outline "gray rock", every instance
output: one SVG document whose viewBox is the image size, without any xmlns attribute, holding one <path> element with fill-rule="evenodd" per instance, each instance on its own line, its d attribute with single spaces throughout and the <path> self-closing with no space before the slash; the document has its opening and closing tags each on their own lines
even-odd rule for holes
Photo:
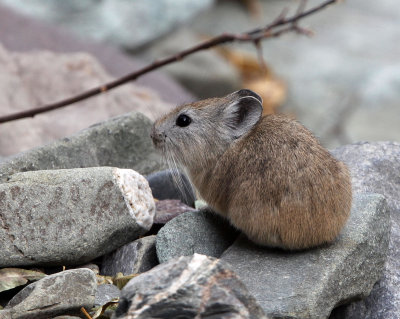
<svg viewBox="0 0 400 319">
<path fill-rule="evenodd" d="M 0 163 L 0 181 L 6 181 L 9 176 L 17 172 L 40 170 L 103 166 L 111 166 L 123 168 L 130 168 L 135 170 L 142 174 L 147 174 L 164 167 L 161 158 L 155 150 L 150 137 L 151 122 L 143 115 L 139 113 L 130 113 L 95 125 L 72 136 L 9 158 L 4 162 Z"/>
<path fill-rule="evenodd" d="M 118 308 L 112 318 L 134 318 L 138 319 L 153 318 L 179 318 L 183 319 L 196 318 L 241 318 L 267 319 L 262 310 L 246 288 L 234 273 L 222 261 L 202 255 L 195 254 L 189 257 L 181 257 L 156 267 L 150 271 L 130 280 L 122 291 Z"/>
<path fill-rule="evenodd" d="M 199 98 L 206 98 L 225 95 L 241 88 L 242 83 L 240 74 L 237 69 L 217 53 L 211 50 L 207 50 L 199 54 L 192 55 L 177 63 L 172 64 L 165 67 L 165 71 L 187 89 Z M 193 46 L 204 41 L 204 37 L 202 37 L 187 28 L 183 28 L 157 41 L 150 46 L 139 51 L 135 51 L 142 59 L 151 62 L 162 57 L 173 55 L 179 51 Z"/>
<path fill-rule="evenodd" d="M 371 319 L 385 318 L 386 319 L 393 319 L 400 318 L 400 249 L 400 202 L 399 198 L 400 190 L 400 144 L 392 142 L 366 143 L 368 142 L 345 146 L 332 151 L 335 156 L 347 163 L 351 171 L 353 187 L 354 191 L 367 191 L 383 194 L 386 198 L 391 217 L 391 232 L 388 258 L 382 278 L 374 287 L 369 297 L 364 300 L 353 303 L 347 306 L 340 307 L 334 311 L 332 318 L 343 319 L 354 319 L 358 318 Z"/>
<path fill-rule="evenodd" d="M 2 107 L 2 115 L 10 114 L 61 100 L 70 97 L 101 84 L 107 83 L 112 79 L 99 64 L 95 58 L 86 53 L 59 54 L 46 51 L 38 51 L 26 53 L 12 53 L 3 48 L 0 43 L 0 67 L 3 71 L 0 75 L 0 103 Z M 12 155 L 75 133 L 91 125 L 118 115 L 133 111 L 141 112 L 151 118 L 171 109 L 172 105 L 165 103 L 150 89 L 141 88 L 132 84 L 128 84 L 106 94 L 80 102 L 79 104 L 38 115 L 33 118 L 28 118 L 1 124 L 0 129 L 0 154 L 6 156 Z M 30 134 L 25 134 L 28 126 Z"/>
<path fill-rule="evenodd" d="M 264 56 L 266 61 L 287 85 L 288 93 L 283 111 L 293 114 L 308 127 L 330 147 L 365 140 L 373 141 L 386 140 L 400 141 L 400 128 L 398 124 L 400 116 L 400 66 L 398 58 L 400 54 L 400 47 L 397 42 L 400 36 L 400 10 L 396 10 L 398 4 L 397 0 L 366 0 L 343 2 L 311 16 L 299 24 L 315 31 L 316 36 L 310 38 L 293 34 L 282 36 L 277 40 L 268 40 L 264 42 Z M 253 19 L 238 1 L 219 1 L 216 6 L 193 19 L 191 26 L 199 34 L 217 35 L 227 31 L 240 33 L 266 24 L 272 21 L 286 8 L 290 8 L 290 15 L 295 13 L 299 2 L 288 0 L 260 1 L 260 19 Z M 254 45 L 237 45 L 236 48 L 249 51 L 256 55 Z M 308 1 L 308 8 L 320 2 Z"/>
<path fill-rule="evenodd" d="M 390 230 L 390 219 L 385 200 L 382 195 L 374 194 L 360 194 L 355 196 L 351 215 L 349 220 L 336 242 L 330 245 L 315 249 L 297 252 L 290 252 L 265 248 L 256 246 L 243 237 L 241 238 L 224 253 L 221 259 L 229 263 L 234 271 L 238 274 L 252 294 L 263 308 L 266 314 L 274 318 L 307 318 L 312 319 L 327 318 L 334 307 L 339 304 L 358 298 L 366 297 L 370 292 L 374 284 L 382 275 L 388 247 Z"/>
<path fill-rule="evenodd" d="M 94 304 L 96 288 L 97 288 L 96 276 L 91 270 L 85 269 L 74 269 L 65 271 L 48 276 L 38 281 L 27 286 L 11 299 L 5 308 L 11 314 L 11 318 L 16 319 L 46 319 L 65 314 L 72 315 L 81 315 L 80 308 L 83 307 L 87 310 L 91 309 Z"/>
<path fill-rule="evenodd" d="M 210 210 L 205 209 L 200 211 L 188 212 L 182 214 L 168 222 L 165 226 L 161 228 L 157 235 L 156 246 L 159 263 L 163 263 L 176 257 L 183 256 L 188 256 L 197 253 L 218 258 L 233 242 L 238 234 L 237 230 L 232 227 L 229 222 Z"/>
<path fill-rule="evenodd" d="M 146 177 L 148 181 L 154 197 L 159 200 L 170 199 L 178 199 L 189 206 L 194 207 L 195 195 L 193 188 L 189 180 L 183 172 L 168 170 L 159 171 L 151 174 Z"/>
<path fill-rule="evenodd" d="M 118 298 L 120 295 L 120 291 L 117 286 L 116 286 L 112 284 L 102 284 L 97 287 L 96 295 L 95 293 L 95 298 L 94 307 L 101 306 L 102 306 L 111 301 L 113 300 L 111 299 Z"/>
<path fill-rule="evenodd" d="M 0 247 L 0 267 L 31 265 L 58 265 L 81 264 L 107 253 L 141 236 L 151 228 L 155 210 L 154 200 L 145 178 L 133 170 L 100 167 L 95 168 L 37 171 L 14 174 L 7 183 L 0 184 Z"/>
<path fill-rule="evenodd" d="M 115 276 L 119 271 L 125 275 L 135 274 L 145 272 L 149 270 L 158 264 L 155 245 L 156 235 L 143 237 L 121 247 L 115 251 L 105 256 L 104 256 L 102 264 L 102 275 Z"/>
<path fill-rule="evenodd" d="M 110 42 L 128 48 L 133 48 L 147 43 L 159 37 L 178 25 L 192 18 L 195 14 L 211 5 L 214 0 L 154 0 L 150 2 L 136 1 L 127 2 L 119 0 L 112 0 L 98 1 L 94 0 L 61 2 L 57 1 L 49 1 L 31 0 L 26 6 L 7 0 L 2 0 L 1 2 L 23 13 L 67 28 L 81 37 L 85 36 L 103 42 Z"/>
<path fill-rule="evenodd" d="M 154 224 L 163 225 L 174 218 L 186 212 L 195 211 L 196 209 L 188 206 L 179 200 L 158 200 L 156 203 L 156 212 L 154 220 Z"/>
</svg>

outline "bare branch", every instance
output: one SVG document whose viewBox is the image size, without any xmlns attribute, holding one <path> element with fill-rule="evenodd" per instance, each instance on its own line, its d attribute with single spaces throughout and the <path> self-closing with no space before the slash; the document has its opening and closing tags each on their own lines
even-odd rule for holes
<svg viewBox="0 0 400 319">
<path fill-rule="evenodd" d="M 304 10 L 306 0 L 301 0 L 296 14 L 286 19 L 287 12 L 287 8 L 271 23 L 262 28 L 255 29 L 250 31 L 239 34 L 233 34 L 227 33 L 219 35 L 169 57 L 155 61 L 145 67 L 99 87 L 94 88 L 82 93 L 64 100 L 41 107 L 20 112 L 0 117 L 0 123 L 3 123 L 15 120 L 34 116 L 39 114 L 70 105 L 96 95 L 106 92 L 130 81 L 135 80 L 141 76 L 166 65 L 182 60 L 187 56 L 216 46 L 232 42 L 252 42 L 257 45 L 264 39 L 278 37 L 284 33 L 293 32 L 310 35 L 310 31 L 299 27 L 298 22 L 302 19 L 315 13 L 340 0 L 328 0 L 308 10 Z"/>
</svg>

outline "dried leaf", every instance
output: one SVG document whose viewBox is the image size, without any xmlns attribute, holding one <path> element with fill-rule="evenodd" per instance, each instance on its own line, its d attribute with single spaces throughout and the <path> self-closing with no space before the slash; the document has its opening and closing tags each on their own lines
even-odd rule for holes
<svg viewBox="0 0 400 319">
<path fill-rule="evenodd" d="M 114 284 L 121 290 L 129 281 L 131 279 L 139 275 L 140 274 L 133 274 L 125 276 L 118 276 L 118 273 L 116 277 L 114 277 Z"/>
<path fill-rule="evenodd" d="M 260 3 L 259 0 L 242 0 L 243 2 L 246 6 L 248 11 L 249 11 L 253 18 L 255 18 L 260 19 L 262 16 L 262 8 Z"/>
<path fill-rule="evenodd" d="M 104 284 L 113 284 L 113 277 L 111 276 L 96 275 L 97 280 L 97 284 L 99 285 Z"/>
<path fill-rule="evenodd" d="M 235 66 L 241 75 L 243 87 L 253 90 L 261 96 L 263 100 L 263 115 L 276 113 L 276 109 L 283 103 L 286 97 L 286 85 L 278 78 L 274 74 L 268 66 L 264 65 L 254 56 L 250 54 L 225 48 L 218 50 L 231 64 Z"/>
<path fill-rule="evenodd" d="M 243 81 L 243 87 L 250 89 L 258 93 L 262 97 L 263 101 L 263 115 L 272 114 L 276 113 L 276 109 L 282 104 L 285 99 L 286 95 L 286 87 L 283 82 L 277 80 L 273 80 L 267 77 L 254 79 L 248 80 Z"/>
<path fill-rule="evenodd" d="M 0 292 L 7 290 L 12 289 L 19 286 L 24 285 L 30 281 L 35 281 L 40 279 L 46 276 L 44 273 L 36 271 L 22 269 L 16 268 L 4 268 L 0 270 Z"/>
<path fill-rule="evenodd" d="M 94 314 L 93 313 L 92 319 L 96 319 L 103 315 L 105 311 L 109 308 L 111 308 L 108 310 L 114 310 L 117 308 L 119 300 L 119 298 L 114 298 L 109 302 L 107 303 L 102 306 L 98 307 Z"/>
</svg>

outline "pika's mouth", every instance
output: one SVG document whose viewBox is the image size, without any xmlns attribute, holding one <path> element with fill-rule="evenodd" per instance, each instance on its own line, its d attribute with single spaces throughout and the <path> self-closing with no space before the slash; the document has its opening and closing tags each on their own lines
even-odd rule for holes
<svg viewBox="0 0 400 319">
<path fill-rule="evenodd" d="M 160 132 L 154 127 L 153 127 L 151 132 L 150 135 L 151 138 L 155 147 L 159 149 L 162 148 L 165 143 L 166 134 L 162 132 Z"/>
</svg>

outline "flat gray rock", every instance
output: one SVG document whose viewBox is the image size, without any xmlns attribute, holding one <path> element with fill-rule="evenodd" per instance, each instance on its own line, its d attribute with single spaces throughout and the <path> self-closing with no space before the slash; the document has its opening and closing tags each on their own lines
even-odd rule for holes
<svg viewBox="0 0 400 319">
<path fill-rule="evenodd" d="M 66 314 L 71 315 L 81 315 L 80 308 L 83 307 L 89 311 L 94 305 L 97 283 L 95 274 L 90 269 L 75 269 L 68 270 L 48 276 L 38 281 L 27 286 L 11 299 L 5 308 L 12 319 L 46 319 Z"/>
<path fill-rule="evenodd" d="M 209 210 L 204 209 L 199 211 L 187 212 L 180 215 L 171 220 L 160 229 L 157 235 L 156 246 L 158 259 L 160 263 L 165 262 L 179 256 L 188 256 L 196 253 L 219 258 L 223 252 L 231 245 L 239 233 L 230 225 L 228 221 Z"/>
<path fill-rule="evenodd" d="M 150 139 L 151 121 L 140 113 L 130 113 L 92 126 L 70 137 L 62 139 L 47 145 L 19 154 L 0 163 L 0 181 L 6 181 L 9 176 L 17 172 L 58 169 L 104 166 L 109 166 L 134 169 L 142 174 L 147 174 L 165 167 L 160 156 L 156 152 Z"/>
<path fill-rule="evenodd" d="M 153 235 L 140 238 L 119 248 L 113 252 L 105 256 L 104 256 L 101 269 L 101 273 L 104 275 L 113 276 L 120 272 L 124 275 L 128 275 L 146 272 L 158 264 L 155 245 L 156 240 L 156 236 Z"/>
<path fill-rule="evenodd" d="M 388 248 L 390 229 L 390 219 L 385 199 L 382 195 L 374 194 L 355 195 L 351 215 L 348 222 L 336 242 L 330 245 L 315 249 L 297 252 L 288 252 L 281 250 L 275 250 L 257 246 L 242 237 L 224 253 L 221 259 L 229 263 L 232 268 L 239 276 L 267 314 L 273 318 L 303 318 L 312 319 L 327 318 L 332 310 L 337 304 L 368 295 L 376 281 L 381 277 L 386 259 Z"/>
<path fill-rule="evenodd" d="M 255 300 L 248 292 L 245 286 L 224 262 L 207 256 L 195 254 L 191 256 L 178 258 L 153 268 L 152 270 L 130 280 L 128 284 L 122 289 L 119 305 L 112 319 L 119 319 L 134 318 L 138 319 L 157 318 L 169 318 L 192 319 L 200 318 L 239 319 L 267 319 L 262 310 Z"/>
<path fill-rule="evenodd" d="M 155 212 L 155 204 L 149 187 L 145 178 L 133 170 L 105 167 L 93 168 L 38 171 L 19 173 L 10 177 L 9 181 L 0 185 L 0 252 L 0 267 L 35 265 L 61 265 L 82 264 L 107 253 L 141 236 L 151 228 Z"/>
<path fill-rule="evenodd" d="M 338 158 L 345 162 L 349 166 L 352 176 L 353 191 L 358 192 L 364 191 L 379 193 L 384 195 L 387 201 L 391 217 L 391 232 L 388 258 L 382 278 L 374 287 L 369 297 L 361 301 L 355 302 L 347 306 L 340 307 L 333 312 L 332 319 L 356 319 L 360 318 L 367 319 L 395 319 L 400 318 L 400 227 L 400 143 L 390 142 L 379 142 L 373 143 L 366 142 L 356 144 L 343 146 L 334 150 L 333 154 Z"/>
</svg>

